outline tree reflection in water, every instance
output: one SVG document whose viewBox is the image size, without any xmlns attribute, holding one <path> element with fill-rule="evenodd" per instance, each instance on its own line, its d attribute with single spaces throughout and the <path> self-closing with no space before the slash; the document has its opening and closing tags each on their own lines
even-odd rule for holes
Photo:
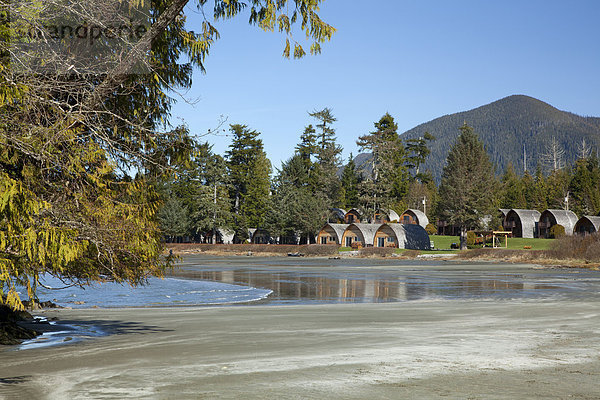
<svg viewBox="0 0 600 400">
<path fill-rule="evenodd" d="M 179 270 L 176 275 L 188 278 L 242 285 L 273 290 L 268 300 L 277 303 L 300 303 L 385 302 L 408 301 L 445 298 L 452 299 L 518 298 L 539 297 L 555 291 L 560 287 L 550 284 L 536 284 L 528 283 L 524 276 L 511 274 L 491 274 L 498 276 L 473 275 L 457 273 L 421 274 L 413 271 L 409 273 L 405 271 L 395 274 L 388 272 L 383 273 L 329 272 L 274 271 L 266 269 L 216 269 L 212 266 L 205 269 L 198 267 L 191 269 Z"/>
</svg>

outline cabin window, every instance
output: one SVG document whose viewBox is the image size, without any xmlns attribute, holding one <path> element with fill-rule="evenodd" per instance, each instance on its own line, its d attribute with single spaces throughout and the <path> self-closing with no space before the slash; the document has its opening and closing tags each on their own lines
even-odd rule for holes
<svg viewBox="0 0 600 400">
<path fill-rule="evenodd" d="M 404 224 L 410 224 L 410 216 L 406 215 L 404 217 Z"/>
<path fill-rule="evenodd" d="M 321 244 L 327 244 L 327 238 L 326 236 L 322 236 L 321 239 Z"/>
<path fill-rule="evenodd" d="M 387 242 L 390 243 L 394 243 L 395 241 L 394 237 L 390 237 L 392 236 L 388 237 L 387 238 Z"/>
</svg>

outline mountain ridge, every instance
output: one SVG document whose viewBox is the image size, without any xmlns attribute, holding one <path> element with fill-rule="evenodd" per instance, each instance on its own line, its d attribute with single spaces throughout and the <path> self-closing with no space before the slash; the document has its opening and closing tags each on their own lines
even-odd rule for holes
<svg viewBox="0 0 600 400">
<path fill-rule="evenodd" d="M 431 153 L 423 166 L 423 170 L 430 170 L 439 183 L 448 152 L 459 134 L 459 129 L 465 122 L 473 128 L 483 142 L 499 174 L 511 163 L 520 174 L 524 171 L 523 156 L 523 147 L 527 153 L 527 170 L 533 172 L 541 161 L 553 138 L 565 152 L 564 159 L 566 165 L 570 165 L 576 160 L 579 147 L 583 140 L 596 150 L 600 148 L 600 117 L 581 116 L 571 112 L 560 110 L 545 102 L 526 95 L 512 95 L 469 110 L 445 115 L 419 125 L 401 134 L 403 140 L 421 137 L 426 131 L 437 137 L 430 145 Z"/>
</svg>

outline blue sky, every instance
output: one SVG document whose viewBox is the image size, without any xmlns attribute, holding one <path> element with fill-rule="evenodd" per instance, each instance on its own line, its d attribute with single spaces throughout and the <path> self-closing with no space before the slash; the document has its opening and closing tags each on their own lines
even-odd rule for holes
<svg viewBox="0 0 600 400">
<path fill-rule="evenodd" d="M 188 104 L 180 98 L 172 111 L 172 124 L 184 121 L 196 135 L 217 127 L 221 114 L 227 118 L 227 123 L 242 123 L 260 132 L 268 155 L 276 168 L 290 156 L 305 126 L 313 122 L 306 112 L 325 107 L 331 107 L 338 121 L 335 125 L 338 141 L 344 148 L 344 159 L 351 152 L 358 153 L 355 143 L 358 136 L 372 131 L 374 123 L 387 111 L 394 116 L 401 132 L 443 115 L 475 108 L 512 94 L 525 94 L 549 103 L 560 109 L 583 115 L 600 116 L 600 0 L 555 1 L 551 0 L 494 1 L 490 0 L 416 1 L 387 0 L 371 1 L 345 0 L 326 0 L 321 7 L 321 17 L 339 30 L 318 56 L 308 56 L 301 60 L 287 60 L 282 57 L 285 38 L 281 34 L 264 32 L 247 24 L 247 14 L 216 24 L 221 34 L 205 63 L 207 74 L 194 73 L 193 87 L 183 95 L 195 104 Z M 215 151 L 222 154 L 230 143 L 228 136 L 209 136 L 202 138 L 214 144 Z M 202 18 L 191 3 L 185 8 L 189 26 L 193 29 Z"/>
</svg>

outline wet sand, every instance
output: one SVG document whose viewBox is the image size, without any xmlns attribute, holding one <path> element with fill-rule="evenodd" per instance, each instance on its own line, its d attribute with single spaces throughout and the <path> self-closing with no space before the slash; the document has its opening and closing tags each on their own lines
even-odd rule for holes
<svg viewBox="0 0 600 400">
<path fill-rule="evenodd" d="M 544 300 L 497 301 L 435 300 L 394 303 L 193 308 L 56 310 L 43 313 L 49 317 L 58 316 L 62 321 L 90 323 L 113 334 L 69 345 L 18 351 L 0 350 L 0 399 L 88 399 L 92 398 L 223 399 L 259 399 L 272 398 L 295 399 L 351 399 L 446 398 L 467 399 L 568 398 L 592 399 L 600 397 L 600 308 L 597 301 Z"/>
</svg>

